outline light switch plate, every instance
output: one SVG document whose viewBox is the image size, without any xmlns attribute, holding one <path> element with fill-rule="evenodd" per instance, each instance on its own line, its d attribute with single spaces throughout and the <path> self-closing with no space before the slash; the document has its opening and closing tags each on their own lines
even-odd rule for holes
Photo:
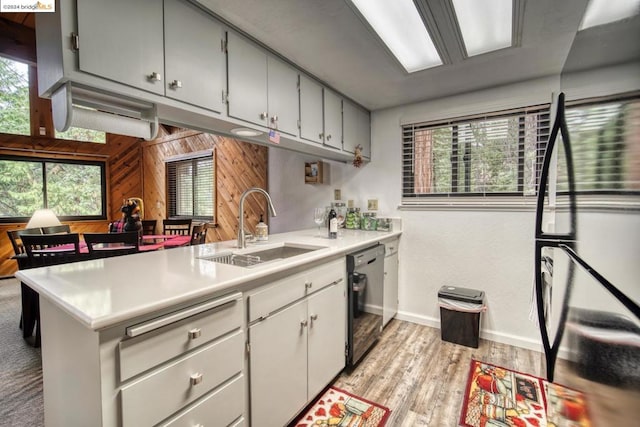
<svg viewBox="0 0 640 427">
<path fill-rule="evenodd" d="M 367 208 L 370 211 L 377 211 L 378 209 L 378 200 L 376 199 L 368 199 Z"/>
</svg>

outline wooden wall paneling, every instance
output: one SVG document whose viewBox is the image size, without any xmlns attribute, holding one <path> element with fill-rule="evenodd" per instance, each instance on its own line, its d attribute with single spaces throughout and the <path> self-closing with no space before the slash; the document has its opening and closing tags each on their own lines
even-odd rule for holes
<svg viewBox="0 0 640 427">
<path fill-rule="evenodd" d="M 29 66 L 29 100 L 31 113 L 30 122 L 31 135 L 43 136 L 51 138 L 55 138 L 55 132 L 52 115 L 51 106 L 51 101 L 48 99 L 38 97 L 38 91 L 37 68 L 34 66 Z"/>
<path fill-rule="evenodd" d="M 108 176 L 110 192 L 109 211 L 109 216 L 110 220 L 116 220 L 122 217 L 120 209 L 124 199 L 131 197 L 142 197 L 143 193 L 143 179 L 142 150 L 139 139 L 120 135 L 108 134 L 108 141 L 118 150 L 109 157 L 108 168 Z"/>
<path fill-rule="evenodd" d="M 0 51 L 3 55 L 15 60 L 26 62 L 32 65 L 36 65 L 36 53 L 35 30 L 24 25 L 22 21 L 29 21 L 19 13 L 2 13 L 0 16 Z"/>
</svg>

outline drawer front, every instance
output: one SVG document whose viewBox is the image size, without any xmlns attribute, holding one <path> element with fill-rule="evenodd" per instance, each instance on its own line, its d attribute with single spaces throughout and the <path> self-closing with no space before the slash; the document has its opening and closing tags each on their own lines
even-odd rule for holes
<svg viewBox="0 0 640 427">
<path fill-rule="evenodd" d="M 239 331 L 231 335 L 214 342 L 184 357 L 161 368 L 121 389 L 122 422 L 125 427 L 131 426 L 154 425 L 207 393 L 242 370 L 244 357 L 244 333 Z"/>
<path fill-rule="evenodd" d="M 271 313 L 311 293 L 321 289 L 340 279 L 346 280 L 346 263 L 344 259 L 340 259 L 296 274 L 268 285 L 254 293 L 248 295 L 249 323 L 262 317 L 266 317 Z"/>
<path fill-rule="evenodd" d="M 238 297 L 214 308 L 170 324 L 121 342 L 118 349 L 120 364 L 120 380 L 124 381 L 134 376 L 206 343 L 242 326 L 243 310 L 241 295 L 237 293 Z"/>
<path fill-rule="evenodd" d="M 162 427 L 183 427 L 206 426 L 229 426 L 243 415 L 244 407 L 244 375 L 239 375 L 235 379 L 212 392 L 202 400 L 182 413 L 165 423 L 161 424 Z"/>
</svg>

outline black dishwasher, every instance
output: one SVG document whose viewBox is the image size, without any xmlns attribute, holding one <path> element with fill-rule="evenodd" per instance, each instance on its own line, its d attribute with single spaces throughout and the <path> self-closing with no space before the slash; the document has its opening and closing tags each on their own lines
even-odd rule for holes
<svg viewBox="0 0 640 427">
<path fill-rule="evenodd" d="M 379 338 L 382 330 L 383 296 L 384 262 L 385 250 L 383 245 L 379 244 L 363 250 L 347 255 L 348 290 L 349 288 L 348 299 L 349 312 L 348 321 L 348 336 L 347 365 L 352 368 Z"/>
</svg>

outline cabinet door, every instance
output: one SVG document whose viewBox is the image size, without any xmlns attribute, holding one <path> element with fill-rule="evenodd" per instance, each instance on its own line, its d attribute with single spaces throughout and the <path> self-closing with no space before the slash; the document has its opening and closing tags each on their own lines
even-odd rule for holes
<svg viewBox="0 0 640 427">
<path fill-rule="evenodd" d="M 201 10 L 183 0 L 165 0 L 164 17 L 165 51 L 165 77 L 166 96 L 172 98 L 221 113 L 223 107 L 222 94 L 224 79 L 224 57 L 221 47 L 223 35 L 222 26 Z"/>
<path fill-rule="evenodd" d="M 303 325 L 307 318 L 306 299 L 301 301 L 249 327 L 251 392 L 251 425 L 255 427 L 268 426 L 283 427 L 307 401 L 307 326 Z"/>
<path fill-rule="evenodd" d="M 323 143 L 323 91 L 322 86 L 304 75 L 300 75 L 300 137 L 307 140 L 318 143 Z"/>
<path fill-rule="evenodd" d="M 345 366 L 346 323 L 347 313 L 345 282 L 344 280 L 339 283 L 332 285 L 309 297 L 308 302 L 309 325 L 308 334 L 308 398 L 311 399 L 319 393 Z"/>
<path fill-rule="evenodd" d="M 287 133 L 294 136 L 298 135 L 299 104 L 298 89 L 298 71 L 279 60 L 269 56 L 267 61 L 268 67 L 268 101 L 269 123 L 269 127 L 275 127 L 281 132 Z"/>
<path fill-rule="evenodd" d="M 398 308 L 398 256 L 397 252 L 389 256 L 385 257 L 384 264 L 384 281 L 383 304 L 383 327 L 396 315 Z M 393 244 L 397 247 L 397 242 Z"/>
<path fill-rule="evenodd" d="M 333 148 L 342 149 L 342 99 L 334 92 L 326 88 L 324 90 L 324 143 L 325 145 Z"/>
<path fill-rule="evenodd" d="M 264 126 L 268 126 L 267 81 L 267 57 L 266 53 L 247 40 L 232 32 L 228 32 L 227 37 L 228 90 L 228 112 L 229 116 Z"/>
<path fill-rule="evenodd" d="M 164 85 L 162 79 L 164 75 L 163 34 L 163 6 L 161 0 L 113 0 L 109 1 L 97 0 L 77 1 L 79 45 L 79 70 L 158 94 L 164 95 Z"/>
<path fill-rule="evenodd" d="M 354 154 L 357 145 L 361 145 L 362 149 L 362 155 L 370 159 L 370 122 L 369 113 L 358 106 L 346 100 L 343 103 L 343 124 L 344 128 L 343 141 L 343 150 Z"/>
</svg>

